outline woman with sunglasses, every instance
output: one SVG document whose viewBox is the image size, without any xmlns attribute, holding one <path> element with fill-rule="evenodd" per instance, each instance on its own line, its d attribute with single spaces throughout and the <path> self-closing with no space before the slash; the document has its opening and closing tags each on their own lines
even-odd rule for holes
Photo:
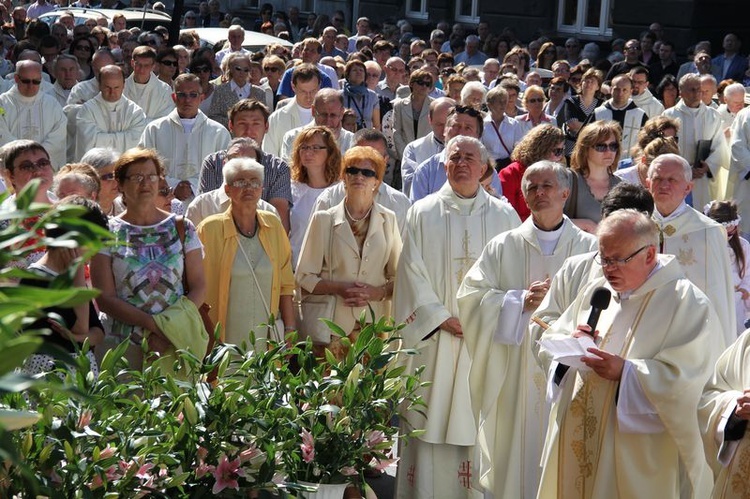
<svg viewBox="0 0 750 499">
<path fill-rule="evenodd" d="M 386 164 L 384 158 L 372 148 L 357 146 L 348 150 L 341 163 L 341 179 L 344 183 L 346 195 L 342 202 L 332 208 L 314 213 L 304 240 L 296 275 L 296 280 L 304 295 L 335 295 L 335 306 L 332 320 L 348 333 L 349 338 L 353 343 L 359 334 L 359 317 L 364 311 L 369 322 L 368 306 L 372 308 L 376 320 L 390 316 L 390 301 L 395 273 L 402 245 L 395 214 L 375 202 L 374 198 L 384 176 Z M 342 359 L 348 352 L 336 334 L 326 338 L 313 338 L 315 353 L 320 357 L 327 347 L 337 359 Z"/>
<path fill-rule="evenodd" d="M 163 81 L 173 88 L 174 80 L 178 73 L 178 56 L 175 50 L 170 47 L 159 50 L 156 60 L 157 63 L 156 70 L 159 80 Z"/>
<path fill-rule="evenodd" d="M 112 348 L 127 338 L 131 343 L 126 354 L 132 368 L 140 369 L 144 359 L 141 344 L 142 338 L 147 338 L 149 351 L 168 352 L 171 343 L 157 324 L 155 317 L 174 305 L 183 307 L 183 312 L 195 316 L 204 300 L 205 290 L 201 244 L 190 220 L 184 220 L 185 237 L 183 242 L 179 234 L 176 216 L 160 208 L 158 196 L 159 182 L 164 176 L 164 166 L 156 151 L 151 149 L 134 148 L 123 153 L 115 164 L 115 177 L 122 194 L 125 210 L 119 216 L 109 218 L 109 227 L 115 237 L 116 245 L 104 249 L 92 259 L 91 270 L 92 284 L 102 292 L 97 301 L 99 308 L 113 320 L 112 331 L 105 341 Z"/>
<path fill-rule="evenodd" d="M 374 128 L 378 130 L 381 128 L 379 102 L 377 94 L 368 88 L 366 84 L 367 69 L 365 65 L 361 60 L 353 59 L 346 64 L 344 72 L 345 78 L 343 82 L 343 94 L 345 103 L 345 107 L 353 110 L 357 118 L 357 130 L 365 128 Z"/>
<path fill-rule="evenodd" d="M 282 77 L 286 67 L 283 59 L 276 55 L 267 55 L 262 62 L 262 66 L 265 77 L 265 81 L 260 87 L 265 90 L 267 95 L 266 104 L 271 111 L 275 110 L 279 100 L 279 96 L 277 93 Z M 268 95 L 269 91 L 272 97 L 271 102 L 268 102 Z"/>
<path fill-rule="evenodd" d="M 210 315 L 214 322 L 221 325 L 221 340 L 233 344 L 249 343 L 250 330 L 254 331 L 256 339 L 265 340 L 271 334 L 278 340 L 283 339 L 284 333 L 295 329 L 292 299 L 294 288 L 290 245 L 284 228 L 275 214 L 257 208 L 263 191 L 264 167 L 255 160 L 243 157 L 229 160 L 222 169 L 224 191 L 230 200 L 229 208 L 223 213 L 207 217 L 198 227 L 198 233 L 204 245 L 205 256 L 204 267 L 207 280 L 207 302 L 211 307 Z M 261 324 L 275 324 L 268 319 L 271 314 L 284 320 L 280 331 L 257 327 Z M 262 343 L 248 346 L 263 349 Z"/>
<path fill-rule="evenodd" d="M 71 44 L 68 53 L 76 57 L 80 68 L 80 73 L 81 77 L 79 81 L 91 79 L 94 77 L 94 72 L 91 63 L 94 51 L 94 47 L 88 37 L 84 35 L 75 38 Z"/>
<path fill-rule="evenodd" d="M 527 205 L 521 187 L 522 179 L 527 167 L 539 161 L 546 160 L 557 162 L 561 162 L 563 158 L 563 144 L 564 136 L 562 130 L 551 124 L 543 123 L 538 126 L 532 128 L 514 148 L 511 155 L 512 163 L 500 170 L 499 175 L 503 194 L 515 209 L 522 221 L 530 216 L 530 210 Z"/>
<path fill-rule="evenodd" d="M 198 58 L 191 61 L 188 67 L 188 72 L 191 74 L 195 74 L 199 79 L 203 96 L 203 100 L 199 106 L 200 110 L 207 114 L 213 102 L 214 92 L 215 86 L 211 84 L 212 68 L 211 60 L 203 58 Z"/>
<path fill-rule="evenodd" d="M 596 121 L 583 128 L 579 135 L 571 157 L 571 191 L 564 212 L 578 227 L 587 232 L 594 233 L 601 218 L 601 201 L 611 188 L 618 184 L 622 179 L 614 175 L 620 157 L 621 127 L 616 121 Z"/>
<path fill-rule="evenodd" d="M 563 130 L 566 136 L 565 149 L 565 156 L 570 157 L 576 142 L 579 132 L 584 125 L 594 118 L 594 110 L 604 102 L 598 95 L 605 75 L 599 70 L 592 68 L 583 73 L 580 88 L 580 93 L 566 100 L 557 116 L 557 123 Z"/>
<path fill-rule="evenodd" d="M 553 42 L 545 42 L 540 48 L 536 61 L 531 65 L 535 68 L 545 69 L 552 70 L 552 65 L 557 59 L 557 48 Z"/>
<path fill-rule="evenodd" d="M 340 173 L 341 157 L 340 150 L 333 132 L 329 128 L 322 126 L 310 126 L 302 129 L 294 141 L 290 165 L 291 181 L 292 205 L 290 213 L 290 238 L 293 256 L 293 263 L 297 262 L 305 233 L 309 224 L 315 202 L 323 191 L 337 181 Z"/>
<path fill-rule="evenodd" d="M 120 194 L 119 188 L 114 173 L 114 165 L 120 153 L 110 148 L 93 148 L 82 157 L 80 162 L 92 166 L 95 170 L 99 177 L 101 184 L 97 201 L 103 212 L 108 216 L 114 216 L 122 212 L 124 209 L 121 202 L 116 201 Z"/>
<path fill-rule="evenodd" d="M 517 117 L 516 119 L 524 130 L 524 134 L 529 132 L 533 128 L 543 123 L 548 123 L 556 125 L 556 119 L 552 116 L 544 112 L 545 97 L 544 90 L 539 86 L 533 85 L 526 88 L 522 98 L 522 105 L 527 112 Z"/>
<path fill-rule="evenodd" d="M 248 54 L 240 52 L 233 52 L 225 57 L 222 66 L 226 63 L 226 69 L 225 76 L 227 81 L 216 88 L 207 116 L 228 128 L 228 110 L 239 100 L 247 98 L 254 99 L 264 103 L 266 98 L 265 93 L 261 88 L 250 83 L 249 79 L 251 67 L 251 60 Z"/>
<path fill-rule="evenodd" d="M 434 82 L 431 73 L 421 69 L 412 72 L 409 80 L 410 96 L 394 102 L 393 113 L 393 137 L 398 157 L 403 156 L 403 151 L 407 144 L 430 133 L 431 129 L 428 118 L 430 103 L 434 100 L 428 96 L 432 90 Z"/>
</svg>

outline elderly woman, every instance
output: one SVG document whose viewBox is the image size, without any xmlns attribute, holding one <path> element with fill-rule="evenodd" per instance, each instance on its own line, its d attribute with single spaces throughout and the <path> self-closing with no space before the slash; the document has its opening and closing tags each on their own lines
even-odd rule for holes
<svg viewBox="0 0 750 499">
<path fill-rule="evenodd" d="M 598 95 L 600 89 L 605 75 L 600 71 L 593 68 L 586 71 L 582 77 L 580 94 L 565 100 L 563 105 L 557 116 L 557 124 L 562 128 L 566 135 L 565 152 L 566 157 L 569 157 L 573 150 L 579 132 L 583 126 L 594 119 L 594 110 L 604 102 Z"/>
<path fill-rule="evenodd" d="M 385 159 L 372 148 L 356 146 L 347 151 L 342 161 L 341 176 L 347 194 L 342 202 L 331 208 L 314 214 L 304 240 L 296 277 L 303 294 L 335 296 L 335 306 L 332 320 L 348 333 L 350 340 L 355 341 L 359 328 L 359 316 L 371 306 L 377 320 L 382 317 L 390 317 L 390 299 L 393 287 L 393 281 L 402 245 L 395 214 L 373 201 L 385 172 Z M 312 337 L 319 356 L 326 347 L 340 360 L 348 353 L 338 338 L 327 337 Z M 304 315 L 305 309 L 303 297 L 302 311 Z M 311 332 L 302 330 L 303 335 Z"/>
<path fill-rule="evenodd" d="M 157 206 L 157 192 L 160 179 L 165 175 L 162 161 L 154 150 L 135 148 L 124 152 L 115 164 L 115 175 L 126 208 L 119 216 L 110 218 L 109 227 L 114 234 L 116 244 L 103 250 L 92 259 L 91 272 L 93 285 L 101 291 L 98 303 L 101 310 L 114 320 L 110 337 L 115 345 L 126 339 L 132 342 L 127 354 L 132 367 L 138 369 L 142 364 L 141 338 L 148 337 L 149 351 L 166 352 L 172 344 L 157 323 L 160 314 L 174 306 L 183 308 L 181 315 L 194 317 L 204 300 L 205 288 L 201 245 L 191 221 L 182 220 L 186 234 L 182 242 L 176 217 Z"/>
<path fill-rule="evenodd" d="M 460 94 L 460 102 L 462 105 L 472 107 L 478 110 L 486 110 L 487 108 L 486 102 L 487 94 L 487 88 L 480 82 L 467 82 L 462 88 Z"/>
<path fill-rule="evenodd" d="M 251 64 L 249 55 L 241 52 L 234 52 L 225 57 L 222 64 L 226 63 L 226 70 L 225 74 L 227 81 L 215 89 L 210 108 L 207 113 L 208 117 L 228 127 L 228 119 L 227 112 L 238 101 L 245 98 L 250 98 L 265 103 L 265 92 L 259 87 L 252 85 L 249 81 L 250 68 Z"/>
<path fill-rule="evenodd" d="M 266 91 L 266 104 L 271 111 L 275 110 L 279 100 L 277 93 L 281 79 L 286 68 L 286 66 L 283 59 L 275 55 L 267 55 L 262 62 L 262 67 L 266 80 L 260 87 Z M 271 96 L 270 103 L 268 99 L 269 92 Z"/>
<path fill-rule="evenodd" d="M 544 90 L 539 86 L 534 85 L 527 87 L 523 95 L 522 102 L 523 107 L 528 111 L 516 118 L 524 130 L 524 133 L 527 133 L 533 128 L 543 123 L 549 123 L 557 125 L 554 117 L 544 112 L 545 98 Z"/>
<path fill-rule="evenodd" d="M 352 109 L 355 113 L 357 117 L 357 129 L 370 128 L 381 129 L 380 117 L 379 101 L 376 93 L 368 88 L 367 89 L 366 80 L 367 69 L 364 63 L 358 60 L 354 59 L 348 62 L 345 67 L 345 79 L 343 83 L 343 92 L 345 103 L 345 107 Z"/>
<path fill-rule="evenodd" d="M 315 203 L 319 195 L 327 188 L 338 180 L 340 170 L 341 154 L 335 137 L 332 131 L 326 127 L 320 126 L 311 126 L 303 129 L 298 135 L 294 142 L 290 167 L 291 178 L 292 208 L 290 214 L 290 237 L 294 261 L 297 262 L 305 233 L 309 224 Z"/>
<path fill-rule="evenodd" d="M 106 215 L 111 216 L 119 214 L 124 208 L 116 200 L 120 194 L 114 173 L 114 164 L 119 154 L 111 148 L 95 148 L 90 150 L 82 157 L 80 162 L 89 165 L 94 168 L 99 177 L 100 185 L 101 185 L 97 199 L 99 205 Z"/>
<path fill-rule="evenodd" d="M 282 340 L 284 332 L 296 329 L 292 303 L 294 287 L 291 259 L 291 250 L 286 233 L 278 217 L 270 212 L 257 209 L 263 188 L 264 167 L 255 160 L 247 158 L 234 158 L 223 166 L 224 189 L 231 202 L 226 212 L 206 218 L 198 227 L 198 234 L 204 245 L 205 257 L 203 262 L 207 285 L 207 302 L 211 307 L 210 315 L 214 322 L 221 325 L 221 340 L 233 344 L 240 344 L 249 340 L 249 334 L 252 329 L 257 339 L 267 339 L 270 332 L 277 340 Z M 261 324 L 275 325 L 269 319 L 270 314 L 283 320 L 284 325 L 281 331 L 257 327 Z"/>
<path fill-rule="evenodd" d="M 614 174 L 620 156 L 621 130 L 620 125 L 614 121 L 597 121 L 584 127 L 580 133 L 571 157 L 571 192 L 565 207 L 565 213 L 578 227 L 587 232 L 594 233 L 601 218 L 601 201 L 611 188 L 618 184 L 622 180 Z"/>
<path fill-rule="evenodd" d="M 432 76 L 429 72 L 420 69 L 410 73 L 409 86 L 411 93 L 409 97 L 395 101 L 393 108 L 393 138 L 398 156 L 402 157 L 404 148 L 407 144 L 430 133 L 431 129 L 428 117 L 430 104 L 433 100 L 428 96 L 434 84 Z"/>
<path fill-rule="evenodd" d="M 499 172 L 503 194 L 515 209 L 522 221 L 530 216 L 530 210 L 527 205 L 521 188 L 523 175 L 527 167 L 539 161 L 546 160 L 560 162 L 563 157 L 563 132 L 558 128 L 550 124 L 542 124 L 530 130 L 515 147 L 510 158 L 513 162 Z"/>
<path fill-rule="evenodd" d="M 97 201 L 99 193 L 101 189 L 101 182 L 97 173 L 90 165 L 83 163 L 71 163 L 63 166 L 54 178 L 52 190 L 58 199 L 62 199 L 69 196 L 80 196 L 92 201 Z"/>
</svg>

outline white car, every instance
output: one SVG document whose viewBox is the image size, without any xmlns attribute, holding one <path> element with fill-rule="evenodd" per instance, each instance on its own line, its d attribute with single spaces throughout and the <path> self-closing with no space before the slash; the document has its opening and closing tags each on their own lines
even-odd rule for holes
<svg viewBox="0 0 750 499">
<path fill-rule="evenodd" d="M 294 45 L 289 41 L 254 31 L 245 30 L 245 38 L 242 46 L 247 50 L 254 52 L 262 50 L 268 45 L 274 43 L 290 48 Z M 217 43 L 228 38 L 227 34 L 228 28 L 187 28 L 181 30 L 181 33 L 192 31 L 197 32 L 201 42 L 201 46 L 208 46 L 212 47 Z"/>
<path fill-rule="evenodd" d="M 102 16 L 106 18 L 110 25 L 114 15 L 119 13 L 125 15 L 127 28 L 138 27 L 145 31 L 151 31 L 156 27 L 160 25 L 164 26 L 168 28 L 171 21 L 171 16 L 163 12 L 153 10 L 135 9 L 104 9 L 82 8 L 67 8 L 65 9 L 51 11 L 39 17 L 39 19 L 51 26 L 63 13 L 70 12 L 73 14 L 76 25 L 82 24 L 88 19 L 97 19 Z"/>
</svg>

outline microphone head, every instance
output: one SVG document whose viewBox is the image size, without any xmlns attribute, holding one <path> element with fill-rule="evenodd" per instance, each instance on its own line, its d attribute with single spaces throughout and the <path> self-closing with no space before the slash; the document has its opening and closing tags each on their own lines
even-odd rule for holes
<svg viewBox="0 0 750 499">
<path fill-rule="evenodd" d="M 611 292 L 607 289 L 603 287 L 597 287 L 594 291 L 591 297 L 590 304 L 593 309 L 598 309 L 603 310 L 607 309 L 610 302 L 611 296 Z"/>
</svg>

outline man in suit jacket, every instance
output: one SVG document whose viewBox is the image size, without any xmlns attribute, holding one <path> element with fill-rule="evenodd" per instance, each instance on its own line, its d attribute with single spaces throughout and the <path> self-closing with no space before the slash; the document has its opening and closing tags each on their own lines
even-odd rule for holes
<svg viewBox="0 0 750 499">
<path fill-rule="evenodd" d="M 724 53 L 716 57 L 712 60 L 712 72 L 717 81 L 721 81 L 725 79 L 732 79 L 739 82 L 743 81 L 745 72 L 748 68 L 748 63 L 747 58 L 739 54 L 741 43 L 740 39 L 734 33 L 729 33 L 724 37 L 723 44 Z"/>
</svg>

